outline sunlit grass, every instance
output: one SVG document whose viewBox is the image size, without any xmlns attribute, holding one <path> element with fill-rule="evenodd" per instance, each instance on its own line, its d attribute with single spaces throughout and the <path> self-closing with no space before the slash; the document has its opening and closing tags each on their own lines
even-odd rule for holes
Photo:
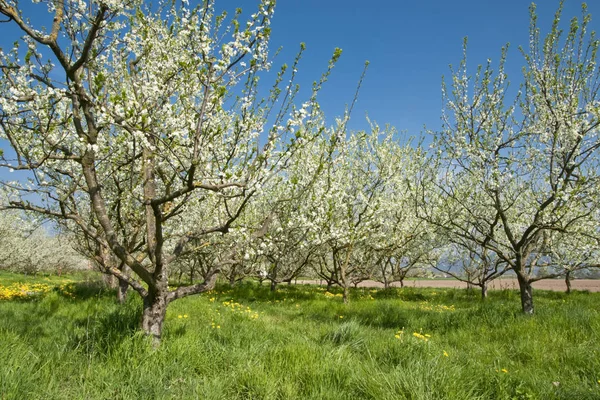
<svg viewBox="0 0 600 400">
<path fill-rule="evenodd" d="M 586 399 L 600 398 L 600 295 L 593 293 L 564 293 L 536 292 L 537 315 L 530 317 L 520 315 L 518 293 L 510 291 L 492 292 L 487 303 L 463 290 L 423 289 L 408 288 L 386 290 L 362 289 L 351 291 L 351 304 L 344 305 L 338 291 L 328 294 L 322 288 L 303 286 L 283 286 L 274 294 L 265 286 L 245 283 L 231 290 L 224 285 L 209 293 L 176 301 L 168 310 L 162 346 L 156 351 L 137 330 L 142 302 L 132 294 L 125 305 L 117 305 L 112 292 L 91 283 L 76 284 L 66 296 L 56 281 L 52 289 L 27 301 L 20 299 L 0 300 L 0 398 L 13 399 L 59 398 L 102 399 L 132 398 L 273 399 Z"/>
</svg>

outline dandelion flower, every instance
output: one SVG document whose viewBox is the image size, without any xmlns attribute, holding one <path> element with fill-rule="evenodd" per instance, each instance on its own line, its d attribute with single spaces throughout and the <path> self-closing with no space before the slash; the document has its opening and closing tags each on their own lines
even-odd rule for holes
<svg viewBox="0 0 600 400">
<path fill-rule="evenodd" d="M 180 319 L 183 318 L 182 315 L 178 315 L 179 320 Z"/>
<path fill-rule="evenodd" d="M 447 351 L 444 350 L 443 352 L 443 356 L 448 357 L 449 357 L 449 353 L 448 355 Z"/>
<path fill-rule="evenodd" d="M 188 318 L 188 315 L 186 314 L 183 315 L 184 318 Z"/>
<path fill-rule="evenodd" d="M 506 373 L 508 373 L 508 370 L 504 368 L 503 369 L 502 367 L 501 372 Z"/>
<path fill-rule="evenodd" d="M 430 335 L 423 335 L 419 333 L 415 332 L 414 331 L 413 336 L 426 342 L 429 340 Z"/>
</svg>

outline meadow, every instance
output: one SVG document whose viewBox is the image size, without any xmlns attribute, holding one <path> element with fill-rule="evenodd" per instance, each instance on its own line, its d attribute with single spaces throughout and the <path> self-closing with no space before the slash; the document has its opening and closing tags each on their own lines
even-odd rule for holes
<svg viewBox="0 0 600 400">
<path fill-rule="evenodd" d="M 133 292 L 122 306 L 115 301 L 115 293 L 90 276 L 44 277 L 34 278 L 0 272 L 0 399 L 9 399 L 469 399 L 600 399 L 600 293 L 575 292 L 568 295 L 558 292 L 535 291 L 536 315 L 531 318 L 520 313 L 518 292 L 512 290 L 492 291 L 487 302 L 463 289 L 394 288 L 386 290 L 362 288 L 351 290 L 351 304 L 343 305 L 340 293 L 312 285 L 284 285 L 274 294 L 267 287 L 249 281 L 232 288 L 223 284 L 208 293 L 179 300 L 169 306 L 162 344 L 157 350 L 138 330 L 142 302 Z"/>
</svg>

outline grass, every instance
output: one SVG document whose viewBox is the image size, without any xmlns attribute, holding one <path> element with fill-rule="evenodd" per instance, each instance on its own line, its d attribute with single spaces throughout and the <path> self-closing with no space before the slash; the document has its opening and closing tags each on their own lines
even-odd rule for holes
<svg viewBox="0 0 600 400">
<path fill-rule="evenodd" d="M 282 286 L 276 294 L 254 283 L 243 284 L 233 289 L 223 286 L 208 294 L 178 300 L 169 307 L 161 347 L 155 350 L 137 330 L 142 302 L 133 294 L 123 306 L 114 301 L 115 294 L 101 285 L 78 277 L 65 289 L 65 278 L 29 278 L 1 273 L 0 285 L 46 283 L 54 287 L 42 294 L 0 301 L 0 399 L 160 399 L 164 398 L 241 399 L 600 399 L 600 294 L 581 292 L 570 294 L 536 291 L 536 316 L 521 316 L 517 291 L 494 291 L 486 303 L 463 290 L 411 288 L 383 290 L 360 289 L 351 291 L 351 304 L 343 305 L 340 296 L 331 296 L 315 286 Z"/>
</svg>

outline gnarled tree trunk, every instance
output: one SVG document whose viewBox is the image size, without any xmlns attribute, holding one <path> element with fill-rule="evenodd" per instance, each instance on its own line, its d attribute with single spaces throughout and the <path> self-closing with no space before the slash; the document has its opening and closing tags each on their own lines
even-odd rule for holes
<svg viewBox="0 0 600 400">
<path fill-rule="evenodd" d="M 221 270 L 215 269 L 207 274 L 207 278 L 203 283 L 184 287 L 180 287 L 173 291 L 169 291 L 167 285 L 166 278 L 154 282 L 154 283 L 143 296 L 142 329 L 146 335 L 152 337 L 154 345 L 158 346 L 161 340 L 162 330 L 168 304 L 173 301 L 187 296 L 201 293 L 212 290 L 215 286 L 217 275 Z"/>
<path fill-rule="evenodd" d="M 165 318 L 168 302 L 166 293 L 158 291 L 158 292 L 149 291 L 148 295 L 143 300 L 142 329 L 148 336 L 152 337 L 154 344 L 159 345 L 162 333 L 163 323 Z"/>
</svg>

